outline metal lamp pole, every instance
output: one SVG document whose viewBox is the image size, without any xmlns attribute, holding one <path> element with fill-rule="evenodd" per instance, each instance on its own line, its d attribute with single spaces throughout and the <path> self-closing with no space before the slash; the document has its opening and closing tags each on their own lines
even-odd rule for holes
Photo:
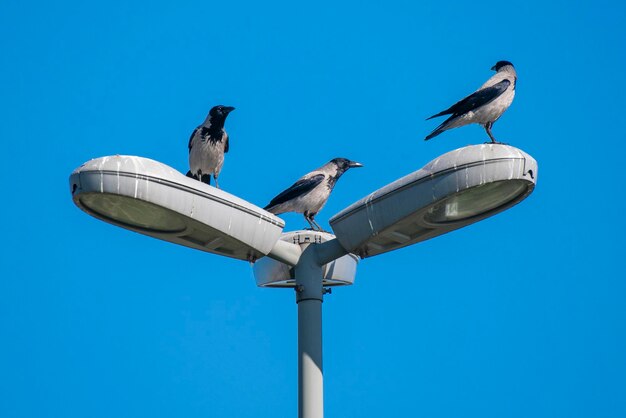
<svg viewBox="0 0 626 418">
<path fill-rule="evenodd" d="M 309 244 L 305 247 L 297 263 L 294 267 L 295 279 L 296 302 L 298 306 L 298 417 L 303 418 L 323 418 L 323 375 L 322 352 L 322 308 L 323 296 L 326 292 L 323 286 L 323 266 L 349 253 L 339 244 L 338 239 L 334 238 L 323 243 Z M 310 234 L 320 234 L 312 231 L 306 231 Z"/>
<path fill-rule="evenodd" d="M 296 291 L 296 302 L 298 306 L 298 414 L 300 418 L 323 418 L 323 386 L 322 351 L 322 306 L 323 298 L 322 267 L 317 261 L 315 245 L 310 245 L 302 254 L 298 263 L 295 267 Z"/>
</svg>

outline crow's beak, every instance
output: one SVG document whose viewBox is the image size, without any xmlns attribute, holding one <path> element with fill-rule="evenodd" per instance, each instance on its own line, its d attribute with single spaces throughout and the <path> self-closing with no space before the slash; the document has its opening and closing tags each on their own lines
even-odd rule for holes
<svg viewBox="0 0 626 418">
<path fill-rule="evenodd" d="M 491 70 L 496 71 L 496 65 L 495 65 L 491 67 Z"/>
<path fill-rule="evenodd" d="M 225 110 L 226 114 L 228 114 L 234 110 L 235 110 L 235 107 L 226 106 L 225 108 L 224 106 L 224 112 Z"/>
<path fill-rule="evenodd" d="M 354 168 L 363 167 L 363 164 L 354 161 L 350 161 L 349 166 L 350 168 Z"/>
</svg>

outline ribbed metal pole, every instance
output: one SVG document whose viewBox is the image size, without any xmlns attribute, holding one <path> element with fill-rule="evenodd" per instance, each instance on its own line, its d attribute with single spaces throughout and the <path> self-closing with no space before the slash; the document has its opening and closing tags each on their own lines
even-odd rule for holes
<svg viewBox="0 0 626 418">
<path fill-rule="evenodd" d="M 316 245 L 309 245 L 303 252 L 295 268 L 296 290 L 296 301 L 298 305 L 298 417 L 303 418 L 323 418 L 323 386 L 322 351 L 322 304 L 323 298 L 322 269 L 317 260 L 315 249 Z"/>
</svg>

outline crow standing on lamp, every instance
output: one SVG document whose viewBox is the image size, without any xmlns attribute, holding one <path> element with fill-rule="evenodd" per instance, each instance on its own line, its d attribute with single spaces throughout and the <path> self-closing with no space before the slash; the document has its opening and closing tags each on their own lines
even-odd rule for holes
<svg viewBox="0 0 626 418">
<path fill-rule="evenodd" d="M 313 219 L 326 203 L 338 179 L 350 168 L 362 167 L 362 164 L 343 158 L 335 158 L 323 166 L 305 175 L 290 187 L 275 197 L 264 209 L 274 214 L 280 214 L 288 212 L 302 213 L 313 230 L 324 231 Z"/>
<path fill-rule="evenodd" d="M 189 150 L 189 160 L 190 170 L 186 175 L 210 185 L 211 174 L 214 178 L 216 187 L 219 188 L 218 177 L 221 171 L 224 161 L 224 154 L 228 152 L 229 148 L 229 139 L 228 135 L 224 129 L 224 125 L 226 118 L 231 111 L 236 108 L 233 107 L 219 105 L 212 108 L 203 123 L 194 130 L 189 140 L 188 146 Z"/>
<path fill-rule="evenodd" d="M 424 139 L 428 140 L 440 134 L 446 130 L 474 123 L 478 123 L 484 127 L 492 143 L 498 143 L 492 134 L 491 129 L 493 125 L 510 106 L 514 98 L 517 76 L 513 64 L 507 61 L 499 61 L 491 68 L 497 72 L 475 92 L 443 111 L 428 118 L 429 119 L 445 115 L 452 115 Z"/>
</svg>

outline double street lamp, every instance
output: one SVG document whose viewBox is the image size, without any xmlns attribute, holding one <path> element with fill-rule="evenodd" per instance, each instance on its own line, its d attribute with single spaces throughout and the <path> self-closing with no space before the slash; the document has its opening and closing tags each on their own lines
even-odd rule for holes
<svg viewBox="0 0 626 418">
<path fill-rule="evenodd" d="M 329 220 L 334 234 L 308 230 L 283 233 L 285 221 L 238 197 L 187 177 L 172 168 L 153 160 L 131 156 L 111 156 L 91 160 L 78 168 L 69 176 L 73 200 L 78 207 L 96 218 L 139 233 L 211 253 L 254 262 L 254 272 L 258 287 L 295 287 L 298 307 L 298 377 L 299 417 L 323 417 L 322 330 L 321 304 L 329 286 L 353 284 L 359 259 L 370 257 L 420 242 L 466 226 L 506 210 L 526 198 L 535 188 L 538 164 L 531 156 L 514 147 L 498 144 L 486 144 L 461 148 L 438 157 L 422 168 L 375 191 L 341 211 Z"/>
</svg>

